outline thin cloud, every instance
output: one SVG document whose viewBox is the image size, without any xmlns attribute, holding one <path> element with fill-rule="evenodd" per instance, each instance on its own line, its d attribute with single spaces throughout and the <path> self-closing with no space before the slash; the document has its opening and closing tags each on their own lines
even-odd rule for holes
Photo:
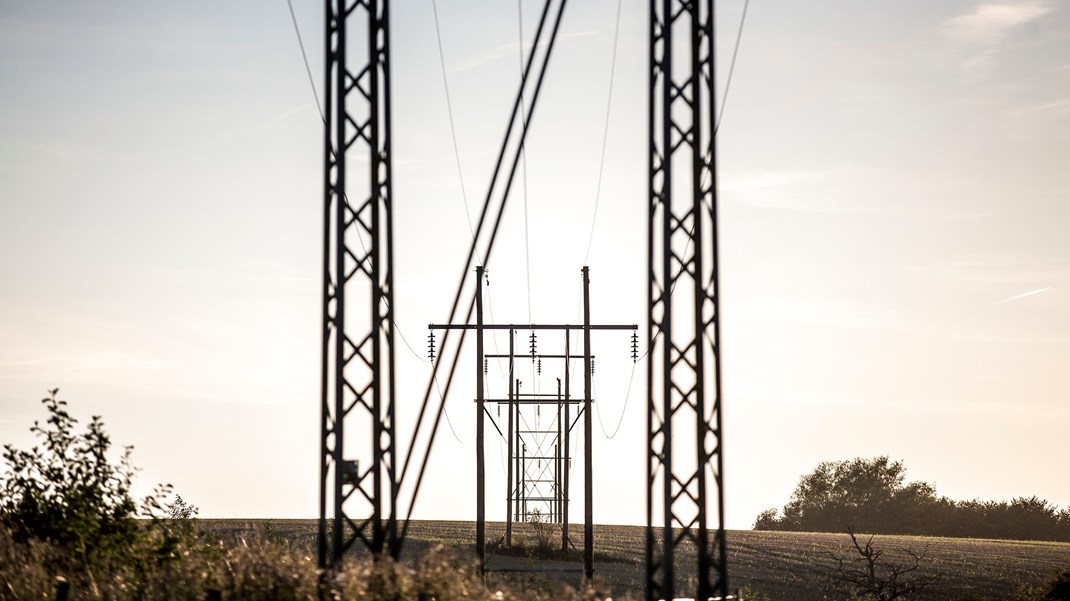
<svg viewBox="0 0 1070 601">
<path fill-rule="evenodd" d="M 1054 10 L 1045 2 L 1039 1 L 1011 4 L 979 4 L 972 12 L 949 19 L 947 23 L 949 30 L 957 36 L 969 41 L 987 44 L 993 44 L 1002 41 L 1012 29 L 1041 18 Z"/>
<path fill-rule="evenodd" d="M 1051 287 L 1045 287 L 1045 288 L 1034 290 L 1020 294 L 1007 298 L 995 303 L 997 305 L 1020 299 L 1042 293 L 1052 289 Z"/>
<path fill-rule="evenodd" d="M 860 196 L 860 182 L 884 178 L 888 175 L 881 170 L 863 169 L 849 165 L 818 169 L 760 170 L 729 174 L 723 178 L 719 188 L 728 194 L 733 202 L 739 202 L 750 207 L 811 213 L 908 215 L 917 209 L 899 201 L 891 202 L 887 198 L 870 195 Z"/>
<path fill-rule="evenodd" d="M 1063 113 L 1070 112 L 1070 97 L 1028 107 L 1020 111 L 1022 114 L 1035 113 L 1054 113 L 1058 114 Z"/>
</svg>

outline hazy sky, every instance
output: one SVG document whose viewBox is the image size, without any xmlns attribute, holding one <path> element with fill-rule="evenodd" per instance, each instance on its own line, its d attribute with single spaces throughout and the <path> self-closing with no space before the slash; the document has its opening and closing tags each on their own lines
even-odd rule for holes
<svg viewBox="0 0 1070 601">
<path fill-rule="evenodd" d="M 759 510 L 786 502 L 799 476 L 825 460 L 884 454 L 906 461 L 908 474 L 957 499 L 1037 495 L 1070 506 L 1066 437 L 1070 422 L 1070 8 L 1058 2 L 752 0 L 720 137 L 724 382 L 728 526 L 749 527 Z M 134 444 L 143 485 L 168 480 L 207 517 L 313 516 L 317 508 L 322 129 L 285 1 L 52 3 L 2 0 L 0 4 L 0 441 L 27 445 L 46 388 L 59 387 L 77 416 L 103 415 L 116 444 Z M 491 267 L 489 301 L 496 321 L 575 321 L 596 191 L 617 1 L 570 2 L 528 145 L 527 190 L 531 311 L 529 315 L 522 194 L 514 195 Z M 423 357 L 427 323 L 444 320 L 470 235 L 451 141 L 430 0 L 393 1 L 397 325 L 419 356 L 399 345 L 399 421 L 407 433 L 430 371 Z M 601 200 L 590 256 L 594 321 L 645 324 L 645 263 L 647 3 L 624 0 Z M 441 32 L 468 204 L 473 214 L 483 195 L 518 78 L 518 3 L 439 0 Z M 641 524 L 644 518 L 644 364 L 633 373 L 626 334 L 598 340 L 597 413 L 610 433 L 624 412 L 619 434 L 595 440 L 596 521 Z M 461 442 L 445 430 L 439 436 L 417 517 L 474 518 L 473 384 L 463 370 L 447 408 Z M 293 0 L 318 88 L 322 91 L 322 8 L 319 2 Z M 735 41 L 742 1 L 718 3 L 722 77 Z M 488 437 L 488 490 L 503 482 L 498 442 Z M 528 40 L 539 7 L 523 2 Z M 491 519 L 501 519 L 500 493 L 487 500 Z M 555 386 L 549 373 L 532 387 Z"/>
</svg>

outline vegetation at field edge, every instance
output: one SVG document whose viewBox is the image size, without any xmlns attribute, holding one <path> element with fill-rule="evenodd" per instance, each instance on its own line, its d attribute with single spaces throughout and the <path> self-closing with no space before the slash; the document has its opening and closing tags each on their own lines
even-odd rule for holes
<svg viewBox="0 0 1070 601">
<path fill-rule="evenodd" d="M 272 600 L 355 599 L 463 599 L 508 600 L 640 598 L 644 579 L 645 528 L 595 525 L 595 584 L 580 586 L 578 574 L 479 574 L 472 552 L 474 525 L 468 522 L 413 522 L 402 563 L 354 552 L 337 572 L 318 571 L 314 557 L 316 520 L 198 520 L 196 509 L 164 486 L 140 501 L 130 494 L 134 469 L 129 448 L 113 463 L 110 440 L 99 417 L 94 417 L 83 432 L 53 391 L 43 400 L 49 419 L 30 428 L 41 443 L 27 451 L 5 446 L 6 470 L 0 473 L 0 600 L 55 599 L 57 578 L 70 586 L 70 599 L 130 601 L 190 601 L 204 598 L 209 590 L 220 591 L 224 599 Z M 888 600 L 979 600 L 1054 601 L 1070 599 L 1070 543 L 774 531 L 730 531 L 727 538 L 731 586 L 743 588 L 751 601 Z M 492 544 L 488 567 L 576 568 L 578 556 L 555 551 L 559 526 L 536 520 L 514 526 L 514 537 L 533 551 L 508 555 Z M 684 547 L 675 564 L 681 592 L 690 589 L 686 580 L 696 564 L 694 549 Z M 504 535 L 504 524 L 490 523 L 487 536 L 492 541 Z M 582 546 L 582 527 L 571 529 L 574 545 Z"/>
<path fill-rule="evenodd" d="M 1037 497 L 1020 497 L 1007 501 L 953 500 L 937 495 L 934 485 L 922 482 L 906 482 L 904 463 L 883 456 L 870 459 L 857 458 L 845 461 L 822 462 L 810 473 L 801 478 L 789 501 L 781 510 L 769 509 L 759 514 L 753 527 L 758 530 L 842 532 L 850 526 L 872 533 L 1007 539 L 1012 540 L 1044 540 L 1070 542 L 1070 508 L 1061 509 Z"/>
</svg>

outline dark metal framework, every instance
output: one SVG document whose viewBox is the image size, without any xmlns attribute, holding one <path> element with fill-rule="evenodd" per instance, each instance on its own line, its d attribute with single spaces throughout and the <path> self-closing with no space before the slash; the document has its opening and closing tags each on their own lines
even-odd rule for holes
<svg viewBox="0 0 1070 601">
<path fill-rule="evenodd" d="M 694 553 L 697 562 L 696 599 L 728 598 L 724 526 L 718 283 L 714 78 L 714 17 L 712 0 L 650 0 L 650 54 L 648 290 L 648 421 L 646 587 L 647 599 L 672 599 L 677 588 L 674 558 Z M 398 553 L 395 426 L 389 51 L 388 0 L 325 0 L 325 92 L 323 326 L 322 335 L 319 566 L 335 568 L 346 550 L 359 541 L 374 553 Z M 583 402 L 586 453 L 585 572 L 592 575 L 591 436 L 590 394 L 585 392 Z M 482 383 L 478 393 L 478 547 L 484 559 Z M 585 391 L 590 388 L 590 318 L 585 302 L 583 326 L 542 326 L 530 329 L 584 329 Z M 358 21 L 357 65 L 351 69 L 347 56 L 347 23 Z M 347 153 L 358 152 L 369 161 L 365 178 L 347 172 Z M 483 323 L 481 301 L 476 293 L 477 325 L 449 326 L 477 329 L 477 355 L 482 363 Z M 717 506 L 712 541 L 708 506 Z M 555 35 L 564 4 L 563 0 L 552 29 Z M 365 437 L 346 437 L 346 426 Z M 567 523 L 567 495 L 561 518 Z M 681 49 L 685 60 L 674 60 Z"/>
<path fill-rule="evenodd" d="M 718 282 L 715 127 L 714 26 L 713 0 L 650 0 L 650 91 L 649 104 L 650 178 L 648 249 L 649 256 L 648 469 L 647 539 L 646 544 L 646 599 L 672 599 L 681 580 L 674 571 L 674 560 L 692 555 L 698 563 L 685 576 L 695 575 L 695 599 L 728 598 L 724 521 Z"/>
<path fill-rule="evenodd" d="M 577 354 L 568 355 L 556 354 L 519 355 L 515 351 L 516 330 L 509 330 L 510 342 L 508 354 L 486 354 L 483 359 L 507 360 L 510 386 L 507 399 L 486 398 L 485 403 L 498 405 L 497 416 L 490 418 L 507 443 L 507 482 L 505 547 L 512 546 L 512 522 L 523 523 L 536 516 L 550 523 L 562 525 L 562 551 L 568 548 L 567 507 L 567 467 L 572 464 L 568 437 L 576 423 L 568 420 L 572 405 L 579 405 L 581 401 L 570 399 L 568 394 L 570 377 L 569 359 L 583 360 L 585 355 Z M 521 393 L 522 381 L 515 377 L 517 359 L 533 357 L 541 363 L 543 359 L 564 361 L 564 380 L 557 378 L 557 394 Z M 543 408 L 548 410 L 548 422 L 544 426 L 540 419 Z M 506 419 L 502 420 L 501 407 L 506 406 Z M 484 376 L 488 368 L 484 362 Z"/>
<path fill-rule="evenodd" d="M 336 568 L 345 551 L 358 542 L 376 554 L 394 550 L 397 533 L 396 504 L 398 489 L 395 466 L 395 401 L 390 115 L 389 17 L 387 0 L 325 0 L 325 88 L 323 333 L 321 387 L 321 466 L 318 562 L 321 567 Z M 368 161 L 367 172 L 347 171 L 347 159 L 351 154 Z M 346 31 L 355 24 L 357 45 L 349 43 Z M 352 67 L 348 56 L 352 53 L 356 59 Z"/>
<path fill-rule="evenodd" d="M 535 398 L 528 394 L 514 393 L 510 404 L 513 415 L 505 433 L 510 439 L 508 461 L 516 465 L 517 478 L 511 481 L 507 501 L 507 513 L 512 512 L 507 519 L 506 546 L 511 546 L 511 522 L 524 523 L 532 519 L 539 519 L 555 524 L 562 524 L 564 507 L 567 502 L 567 489 L 564 479 L 564 472 L 571 463 L 571 454 L 567 454 L 565 438 L 570 434 L 574 423 L 565 422 L 565 407 L 579 403 L 563 396 L 559 390 L 557 394 L 546 398 Z M 545 407 L 548 411 L 548 424 L 541 423 L 541 413 Z M 562 539 L 562 550 L 567 549 L 567 526 Z"/>
<path fill-rule="evenodd" d="M 484 268 L 479 265 L 476 269 L 477 287 L 475 302 L 476 324 L 429 324 L 429 330 L 474 330 L 476 337 L 475 373 L 476 383 L 476 549 L 481 571 L 516 571 L 488 569 L 486 557 L 485 470 L 485 417 L 489 417 L 501 433 L 486 407 L 488 403 L 506 403 L 510 408 L 507 440 L 510 447 L 508 465 L 511 469 L 515 463 L 516 471 L 508 474 L 509 486 L 506 511 L 508 535 L 513 517 L 520 518 L 520 511 L 513 513 L 512 503 L 530 500 L 522 490 L 529 460 L 558 460 L 563 477 L 561 483 L 562 499 L 549 498 L 544 501 L 551 504 L 559 500 L 562 529 L 562 548 L 566 549 L 571 544 L 568 533 L 568 498 L 569 482 L 567 463 L 569 455 L 567 432 L 574 426 L 570 416 L 571 404 L 582 405 L 575 419 L 584 418 L 584 508 L 583 573 L 587 579 L 593 578 L 593 471 L 592 374 L 591 332 L 603 330 L 627 330 L 635 332 L 639 326 L 623 324 L 592 324 L 590 320 L 589 285 L 589 268 L 582 267 L 583 289 L 583 324 L 535 324 L 529 325 L 487 324 L 483 321 L 482 298 Z M 512 362 L 515 356 L 514 335 L 521 328 L 533 332 L 547 330 L 564 332 L 565 342 L 566 384 L 563 396 L 559 394 L 545 400 L 517 394 Z M 526 456 L 522 446 L 512 446 L 521 443 L 519 412 L 521 406 L 535 406 L 544 404 L 554 406 L 560 412 L 558 437 L 564 437 L 565 445 L 555 456 Z M 510 335 L 510 395 L 504 399 L 487 398 L 483 374 L 485 364 L 484 333 L 489 330 L 507 330 Z M 570 357 L 569 334 L 573 331 L 582 331 L 584 382 L 582 399 L 573 400 L 570 395 L 567 364 Z"/>
</svg>

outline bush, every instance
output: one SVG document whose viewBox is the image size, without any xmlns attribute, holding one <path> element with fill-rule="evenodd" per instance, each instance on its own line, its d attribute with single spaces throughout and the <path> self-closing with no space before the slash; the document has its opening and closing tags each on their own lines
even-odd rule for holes
<svg viewBox="0 0 1070 601">
<path fill-rule="evenodd" d="M 1024 587 L 1019 594 L 1020 601 L 1070 601 L 1070 569 L 1056 574 L 1044 581 L 1032 586 Z"/>
<path fill-rule="evenodd" d="M 71 598 L 95 601 L 201 601 L 209 590 L 221 591 L 223 598 L 250 601 L 386 600 L 419 599 L 423 593 L 436 600 L 512 601 L 518 599 L 594 599 L 590 594 L 569 589 L 543 594 L 530 591 L 521 594 L 485 588 L 473 557 L 456 555 L 439 546 L 410 564 L 395 563 L 388 557 L 349 556 L 338 571 L 319 571 L 311 551 L 268 531 L 218 539 L 197 531 L 193 519 L 198 509 L 178 496 L 170 502 L 170 486 L 159 486 L 153 494 L 137 502 L 130 491 L 135 472 L 127 446 L 116 464 L 109 460 L 111 442 L 99 417 L 93 417 L 83 433 L 76 430 L 76 422 L 54 389 L 43 401 L 49 416 L 44 425 L 37 423 L 30 429 L 41 442 L 26 452 L 5 445 L 4 459 L 9 469 L 0 479 L 0 601 L 55 598 L 56 582 L 67 581 Z M 532 527 L 552 529 L 540 521 Z"/>
<path fill-rule="evenodd" d="M 540 556 L 552 556 L 557 549 L 555 543 L 555 529 L 550 523 L 547 517 L 542 514 L 540 510 L 536 509 L 529 514 L 528 522 L 532 528 L 534 547 L 535 552 Z"/>
<path fill-rule="evenodd" d="M 45 424 L 35 422 L 30 429 L 40 442 L 27 451 L 5 444 L 3 457 L 8 469 L 0 478 L 0 520 L 17 542 L 40 540 L 62 548 L 70 559 L 87 569 L 101 562 L 154 558 L 162 561 L 172 555 L 180 537 L 185 534 L 181 521 L 195 514 L 197 508 L 184 504 L 164 504 L 171 491 L 170 485 L 157 486 L 153 494 L 136 502 L 131 490 L 136 469 L 131 462 L 132 447 L 126 447 L 116 464 L 109 459 L 111 441 L 99 416 L 93 416 L 83 433 L 75 430 L 77 420 L 68 413 L 66 401 L 56 399 L 57 388 L 42 400 L 48 414 Z"/>
</svg>

